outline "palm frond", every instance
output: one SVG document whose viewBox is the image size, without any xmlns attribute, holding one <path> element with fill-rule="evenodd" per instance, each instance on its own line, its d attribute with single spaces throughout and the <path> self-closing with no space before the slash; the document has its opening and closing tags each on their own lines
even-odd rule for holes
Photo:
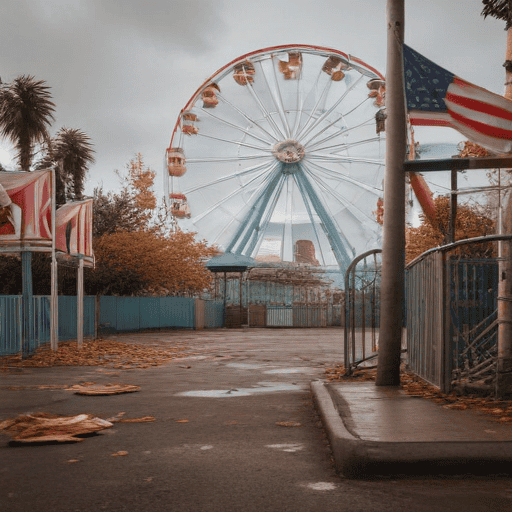
<svg viewBox="0 0 512 512">
<path fill-rule="evenodd" d="M 20 75 L 12 83 L 0 84 L 0 135 L 12 142 L 16 150 L 16 157 L 22 170 L 29 171 L 33 155 L 34 144 L 45 141 L 48 137 L 48 129 L 54 119 L 55 104 L 51 100 L 50 89 L 44 80 L 36 80 L 32 75 Z"/>
<path fill-rule="evenodd" d="M 504 21 L 506 22 L 506 29 L 510 28 L 512 21 L 512 0 L 482 0 L 484 7 L 481 13 L 484 17 L 490 16 Z"/>
</svg>

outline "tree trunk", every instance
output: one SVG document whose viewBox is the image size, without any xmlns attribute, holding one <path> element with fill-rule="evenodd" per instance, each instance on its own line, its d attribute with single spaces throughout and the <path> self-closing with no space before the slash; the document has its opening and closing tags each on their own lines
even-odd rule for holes
<svg viewBox="0 0 512 512">
<path fill-rule="evenodd" d="M 379 339 L 379 353 L 376 386 L 395 386 L 400 384 L 400 360 L 403 316 L 405 250 L 405 176 L 403 168 L 406 152 L 406 121 L 403 82 L 404 0 L 387 0 L 387 59 L 386 82 L 386 109 L 387 113 L 386 162 L 384 194 L 384 234 L 382 259 L 381 310 L 381 323 Z"/>
</svg>

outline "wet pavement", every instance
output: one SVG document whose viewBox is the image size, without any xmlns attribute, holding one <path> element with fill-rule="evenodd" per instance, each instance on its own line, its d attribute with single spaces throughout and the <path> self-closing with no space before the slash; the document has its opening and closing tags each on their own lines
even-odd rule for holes
<svg viewBox="0 0 512 512">
<path fill-rule="evenodd" d="M 32 446 L 10 446 L 6 436 L 0 436 L 0 511 L 174 510 L 179 511 L 309 511 L 328 510 L 352 511 L 512 510 L 512 480 L 498 475 L 474 477 L 466 472 L 450 477 L 429 475 L 411 478 L 382 473 L 377 480 L 351 480 L 336 471 L 336 463 L 324 425 L 314 407 L 310 384 L 320 385 L 326 368 L 342 361 L 342 331 L 338 329 L 226 329 L 202 332 L 180 331 L 118 335 L 119 340 L 152 346 L 180 342 L 187 346 L 188 357 L 162 366 L 140 370 L 113 370 L 95 367 L 34 368 L 0 374 L 0 421 L 24 413 L 41 411 L 65 415 L 89 413 L 105 419 L 124 412 L 124 418 L 156 417 L 153 423 L 121 423 L 79 443 Z M 41 385 L 72 385 L 83 381 L 101 383 L 118 382 L 140 385 L 141 392 L 111 396 L 79 396 L 63 389 L 36 389 Z M 368 428 L 381 420 L 377 417 L 363 423 Z M 112 456 L 119 452 L 128 452 L 123 456 Z"/>
</svg>

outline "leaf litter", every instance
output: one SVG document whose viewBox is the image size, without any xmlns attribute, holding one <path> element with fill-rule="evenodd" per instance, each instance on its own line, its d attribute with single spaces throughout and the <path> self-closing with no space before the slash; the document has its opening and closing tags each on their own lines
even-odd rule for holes
<svg viewBox="0 0 512 512">
<path fill-rule="evenodd" d="M 409 396 L 431 400 L 449 410 L 474 410 L 494 416 L 494 420 L 500 423 L 510 423 L 512 426 L 512 401 L 506 400 L 499 400 L 492 397 L 483 397 L 475 395 L 469 395 L 459 396 L 454 393 L 448 394 L 442 393 L 439 389 L 423 380 L 419 377 L 402 369 L 400 377 L 401 383 L 401 387 Z M 359 368 L 353 371 L 351 375 L 346 375 L 344 365 L 337 365 L 333 367 L 325 369 L 326 378 L 328 382 L 351 382 L 374 381 L 376 378 L 376 369 L 369 369 Z"/>
<path fill-rule="evenodd" d="M 96 339 L 98 340 L 85 340 L 80 348 L 76 341 L 60 342 L 57 350 L 53 351 L 49 345 L 40 346 L 29 358 L 22 359 L 21 354 L 0 357 L 0 368 L 3 372 L 18 368 L 35 368 L 59 366 L 101 366 L 113 369 L 141 369 L 162 366 L 174 360 L 183 358 L 193 353 L 186 353 L 187 348 L 183 346 L 159 346 L 143 344 L 127 343 L 115 340 Z"/>
</svg>

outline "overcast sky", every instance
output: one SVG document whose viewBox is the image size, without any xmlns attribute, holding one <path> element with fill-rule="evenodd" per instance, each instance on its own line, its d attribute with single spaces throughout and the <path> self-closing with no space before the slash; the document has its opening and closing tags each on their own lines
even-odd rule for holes
<svg viewBox="0 0 512 512">
<path fill-rule="evenodd" d="M 142 153 L 145 163 L 157 173 L 156 190 L 162 195 L 164 154 L 180 111 L 201 83 L 223 65 L 241 55 L 265 47 L 283 44 L 311 44 L 335 48 L 358 57 L 385 74 L 386 66 L 386 0 L 235 0 L 18 0 L 3 3 L 0 19 L 0 76 L 3 82 L 9 82 L 19 75 L 28 74 L 47 81 L 57 108 L 52 134 L 62 127 L 83 129 L 94 142 L 97 162 L 90 169 L 86 191 L 90 195 L 94 187 L 102 183 L 105 189 L 115 189 L 118 184 L 114 169 L 123 170 L 130 159 L 138 152 Z M 503 94 L 506 33 L 503 22 L 481 17 L 482 0 L 406 0 L 405 42 L 430 59 L 465 79 L 499 94 Z M 446 128 L 441 137 L 456 141 L 464 138 Z M 3 141 L 0 148 L 8 149 Z"/>
</svg>

